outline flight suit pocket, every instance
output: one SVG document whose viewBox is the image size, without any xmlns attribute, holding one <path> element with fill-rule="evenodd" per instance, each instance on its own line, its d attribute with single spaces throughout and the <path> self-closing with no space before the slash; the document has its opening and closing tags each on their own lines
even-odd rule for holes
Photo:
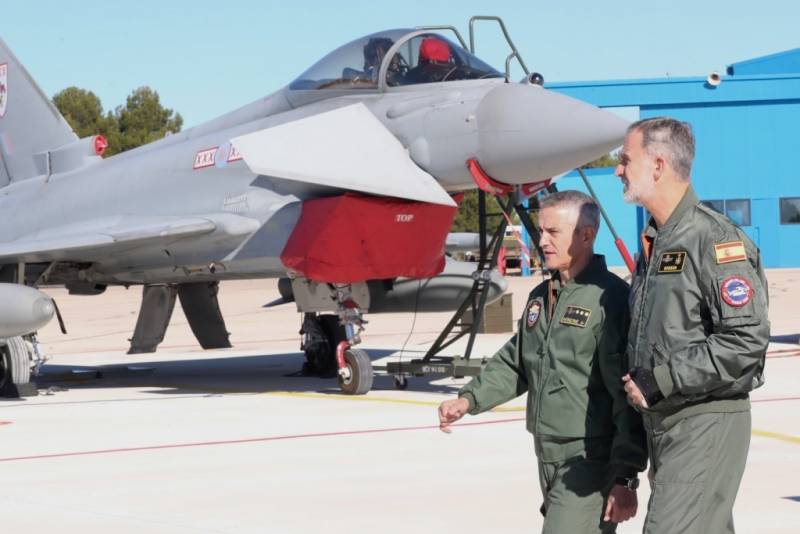
<svg viewBox="0 0 800 534">
<path fill-rule="evenodd" d="M 664 348 L 657 344 L 653 343 L 651 346 L 651 362 L 652 368 L 665 364 L 668 362 L 667 352 Z"/>
<path fill-rule="evenodd" d="M 566 389 L 567 386 L 565 385 L 560 377 L 556 379 L 552 379 L 548 381 L 548 386 L 546 390 L 547 394 L 554 394 L 562 390 Z"/>
</svg>

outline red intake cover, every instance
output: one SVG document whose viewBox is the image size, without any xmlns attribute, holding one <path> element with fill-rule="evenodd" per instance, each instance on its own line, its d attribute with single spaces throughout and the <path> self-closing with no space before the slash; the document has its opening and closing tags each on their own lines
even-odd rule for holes
<svg viewBox="0 0 800 534">
<path fill-rule="evenodd" d="M 300 217 L 281 255 L 281 259 L 285 266 L 300 273 L 307 278 L 319 282 L 346 283 L 399 277 L 426 278 L 439 274 L 444 268 L 445 241 L 457 208 L 428 203 L 395 199 L 347 194 L 341 196 L 304 201 Z"/>
</svg>

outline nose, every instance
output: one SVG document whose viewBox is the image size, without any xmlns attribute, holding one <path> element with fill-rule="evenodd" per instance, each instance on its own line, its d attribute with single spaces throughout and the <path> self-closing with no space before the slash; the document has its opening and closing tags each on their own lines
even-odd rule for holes
<svg viewBox="0 0 800 534">
<path fill-rule="evenodd" d="M 566 172 L 601 156 L 622 144 L 628 122 L 613 114 L 580 101 L 538 86 L 515 84 L 502 84 L 489 91 L 480 102 L 477 112 L 479 150 L 478 161 L 486 172 L 494 179 L 508 184 L 519 184 L 545 180 Z"/>
</svg>

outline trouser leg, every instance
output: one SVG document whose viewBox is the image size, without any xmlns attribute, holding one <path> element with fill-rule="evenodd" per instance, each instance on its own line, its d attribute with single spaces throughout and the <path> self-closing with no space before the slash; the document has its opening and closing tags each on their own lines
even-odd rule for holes
<svg viewBox="0 0 800 534">
<path fill-rule="evenodd" d="M 544 499 L 545 522 L 542 530 L 543 534 L 591 534 L 600 533 L 605 534 L 615 532 L 616 524 L 602 521 L 607 496 L 613 483 L 613 474 L 607 461 L 597 461 L 578 458 L 558 463 L 539 463 L 539 477 Z"/>
<path fill-rule="evenodd" d="M 734 534 L 732 509 L 745 467 L 750 438 L 750 411 L 747 412 L 702 414 L 685 418 L 663 433 L 648 431 L 652 449 L 651 463 L 656 471 L 644 529 L 645 534 Z"/>
</svg>

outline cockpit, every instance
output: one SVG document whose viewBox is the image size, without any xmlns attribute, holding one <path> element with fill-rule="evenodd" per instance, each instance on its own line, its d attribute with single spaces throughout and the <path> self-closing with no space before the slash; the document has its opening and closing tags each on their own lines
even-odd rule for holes
<svg viewBox="0 0 800 534">
<path fill-rule="evenodd" d="M 375 90 L 408 85 L 491 78 L 503 78 L 502 74 L 472 54 L 463 47 L 452 42 L 438 33 L 415 30 L 402 29 L 376 33 L 351 42 L 333 51 L 299 76 L 288 87 L 292 90 L 319 90 L 328 89 L 344 91 L 355 90 Z"/>
</svg>

